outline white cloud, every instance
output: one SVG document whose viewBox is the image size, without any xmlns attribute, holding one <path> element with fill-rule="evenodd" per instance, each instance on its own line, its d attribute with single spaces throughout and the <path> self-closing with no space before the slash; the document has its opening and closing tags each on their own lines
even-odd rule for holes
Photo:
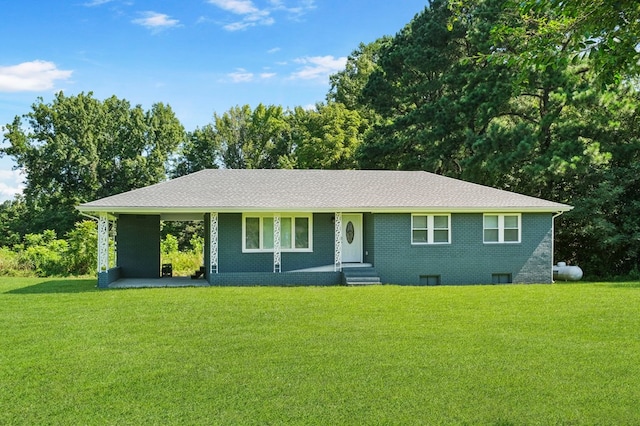
<svg viewBox="0 0 640 426">
<path fill-rule="evenodd" d="M 252 26 L 254 26 L 257 24 L 250 22 L 243 21 L 239 22 L 236 22 L 222 26 L 222 27 L 228 31 L 237 31 L 245 29 Z"/>
<path fill-rule="evenodd" d="M 260 11 L 255 6 L 251 0 L 209 0 L 208 2 L 221 8 L 232 13 L 241 15 L 258 13 Z"/>
<path fill-rule="evenodd" d="M 277 76 L 277 73 L 269 72 L 264 72 L 257 74 L 257 75 L 243 68 L 237 68 L 234 72 L 226 74 L 232 83 L 246 83 L 253 82 L 257 80 L 266 80 L 271 79 Z"/>
<path fill-rule="evenodd" d="M 207 23 L 214 22 L 213 20 L 206 16 L 199 16 L 197 20 L 196 19 L 196 24 L 202 24 Z"/>
<path fill-rule="evenodd" d="M 245 70 L 245 69 L 240 68 L 235 71 L 235 72 L 227 74 L 227 75 L 231 80 L 232 82 L 236 83 L 240 83 L 249 82 L 253 80 L 254 76 L 254 74 Z"/>
<path fill-rule="evenodd" d="M 0 92 L 44 91 L 52 89 L 56 81 L 69 79 L 74 71 L 68 70 L 59 70 L 53 62 L 38 60 L 26 62 L 11 66 L 0 66 Z"/>
<path fill-rule="evenodd" d="M 325 80 L 331 75 L 344 69 L 346 65 L 347 57 L 343 57 L 335 58 L 330 55 L 324 56 L 306 57 L 295 59 L 295 62 L 304 65 L 301 69 L 291 74 L 290 78 L 293 79 L 311 80 L 320 79 Z"/>
<path fill-rule="evenodd" d="M 270 49 L 266 52 L 269 54 L 271 54 L 279 52 L 281 49 L 280 47 L 277 47 Z"/>
<path fill-rule="evenodd" d="M 91 0 L 91 1 L 84 3 L 84 6 L 90 7 L 99 6 L 103 4 L 109 3 L 113 1 L 114 0 Z"/>
<path fill-rule="evenodd" d="M 286 7 L 282 0 L 269 0 L 269 6 L 261 8 L 256 6 L 252 0 L 207 0 L 209 4 L 216 6 L 223 10 L 232 14 L 241 16 L 241 20 L 222 25 L 228 31 L 236 31 L 260 25 L 267 26 L 275 24 L 275 18 L 271 15 L 276 11 L 280 12 L 283 11 L 296 18 L 314 7 L 313 0 L 299 0 L 296 7 Z"/>
<path fill-rule="evenodd" d="M 250 0 L 208 0 L 209 3 L 235 15 L 241 15 L 242 19 L 241 20 L 224 25 L 223 28 L 229 31 L 236 31 L 246 29 L 246 28 L 258 25 L 272 25 L 275 21 L 270 15 L 270 11 L 260 9 Z"/>
<path fill-rule="evenodd" d="M 296 4 L 296 6 L 290 7 L 286 6 L 283 0 L 268 0 L 274 10 L 283 11 L 289 14 L 291 18 L 298 18 L 313 9 L 315 9 L 315 0 L 299 0 Z"/>
<path fill-rule="evenodd" d="M 0 202 L 2 202 L 14 198 L 16 194 L 22 193 L 24 186 L 23 182 L 24 176 L 21 171 L 17 170 L 0 170 Z"/>
<path fill-rule="evenodd" d="M 179 26 L 179 20 L 175 19 L 171 19 L 168 15 L 151 11 L 147 11 L 145 12 L 141 12 L 142 18 L 134 19 L 132 22 L 150 29 L 154 32 L 158 32 L 166 29 Z"/>
</svg>

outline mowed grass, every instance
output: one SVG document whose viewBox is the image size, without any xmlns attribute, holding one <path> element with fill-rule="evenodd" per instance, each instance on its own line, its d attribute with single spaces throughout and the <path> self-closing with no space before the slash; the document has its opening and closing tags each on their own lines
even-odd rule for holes
<svg viewBox="0 0 640 426">
<path fill-rule="evenodd" d="M 575 425 L 640 424 L 640 283 L 439 287 L 374 286 L 370 287 L 210 288 L 148 289 L 98 291 L 94 280 L 0 279 L 0 424 L 402 424 Z"/>
</svg>

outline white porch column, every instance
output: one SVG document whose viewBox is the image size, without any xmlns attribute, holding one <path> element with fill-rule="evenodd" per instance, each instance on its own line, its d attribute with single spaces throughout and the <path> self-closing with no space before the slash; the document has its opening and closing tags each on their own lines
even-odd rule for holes
<svg viewBox="0 0 640 426">
<path fill-rule="evenodd" d="M 218 212 L 210 212 L 210 233 L 209 237 L 210 239 L 210 274 L 218 273 Z"/>
<path fill-rule="evenodd" d="M 117 266 L 118 264 L 118 259 L 117 238 L 117 219 L 115 219 L 111 222 L 110 226 L 110 230 L 109 235 L 110 241 L 113 245 L 114 250 L 113 251 L 114 256 L 113 263 L 113 264 Z"/>
<path fill-rule="evenodd" d="M 279 213 L 275 213 L 273 219 L 273 227 L 274 263 L 274 273 L 281 272 L 281 217 Z"/>
<path fill-rule="evenodd" d="M 342 213 L 336 211 L 334 225 L 335 223 L 335 246 L 334 267 L 334 271 L 339 272 L 342 270 Z"/>
<path fill-rule="evenodd" d="M 109 268 L 109 223 L 108 218 L 106 213 L 100 213 L 98 220 L 98 254 L 97 265 L 98 273 L 107 272 Z"/>
</svg>

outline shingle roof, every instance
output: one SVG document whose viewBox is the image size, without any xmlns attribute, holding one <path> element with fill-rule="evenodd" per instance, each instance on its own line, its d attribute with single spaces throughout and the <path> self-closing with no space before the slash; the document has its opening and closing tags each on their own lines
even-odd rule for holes
<svg viewBox="0 0 640 426">
<path fill-rule="evenodd" d="M 150 186 L 82 204 L 77 208 L 84 212 L 134 212 L 283 211 L 436 211 L 526 211 L 557 212 L 571 210 L 570 206 L 421 171 L 326 170 L 251 170 L 209 169 Z"/>
</svg>

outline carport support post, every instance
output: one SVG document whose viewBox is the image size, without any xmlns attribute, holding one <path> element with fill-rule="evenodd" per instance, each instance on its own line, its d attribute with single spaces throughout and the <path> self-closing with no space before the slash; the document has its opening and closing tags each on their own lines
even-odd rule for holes
<svg viewBox="0 0 640 426">
<path fill-rule="evenodd" d="M 281 272 L 281 218 L 280 214 L 274 214 L 273 221 L 273 234 L 274 264 L 274 273 L 278 273 Z"/>
<path fill-rule="evenodd" d="M 335 233 L 335 244 L 334 267 L 334 271 L 338 272 L 342 272 L 342 212 L 336 212 L 334 217 Z"/>
<path fill-rule="evenodd" d="M 218 243 L 218 212 L 211 212 L 210 215 L 209 249 L 210 247 L 209 258 L 210 256 L 209 263 L 210 261 L 209 272 L 211 274 L 218 274 L 218 250 L 219 252 Z"/>
<path fill-rule="evenodd" d="M 98 220 L 98 256 L 97 263 L 98 283 L 98 287 L 102 288 L 106 288 L 109 283 L 108 277 L 109 263 L 109 221 L 106 213 L 100 213 Z"/>
</svg>

